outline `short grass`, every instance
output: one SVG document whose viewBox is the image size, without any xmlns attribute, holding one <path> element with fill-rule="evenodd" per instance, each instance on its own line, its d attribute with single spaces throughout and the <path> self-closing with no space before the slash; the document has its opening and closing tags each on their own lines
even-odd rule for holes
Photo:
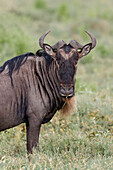
<svg viewBox="0 0 113 170">
<path fill-rule="evenodd" d="M 85 29 L 93 33 L 97 39 L 97 46 L 88 56 L 83 58 L 79 63 L 78 68 L 76 86 L 76 92 L 78 111 L 71 116 L 60 121 L 59 114 L 58 112 L 52 120 L 41 128 L 40 141 L 39 145 L 40 149 L 38 153 L 35 149 L 33 155 L 31 155 L 31 160 L 29 163 L 26 152 L 26 144 L 25 125 L 21 125 L 17 127 L 10 129 L 0 133 L 0 169 L 43 169 L 74 169 L 90 169 L 113 170 L 113 54 L 113 24 L 112 20 L 113 16 L 113 12 L 112 8 L 113 4 L 112 0 L 107 1 L 105 0 L 86 1 L 78 0 L 73 0 L 69 2 L 68 0 L 59 0 L 55 1 L 49 0 L 33 0 L 24 1 L 12 0 L 8 1 L 0 0 L 0 64 L 1 64 L 8 59 L 30 51 L 35 53 L 39 49 L 38 40 L 41 35 L 49 29 L 52 31 L 46 39 L 46 43 L 54 44 L 59 40 L 64 39 L 68 43 L 71 39 L 75 39 L 84 44 L 91 41 L 84 31 Z"/>
</svg>

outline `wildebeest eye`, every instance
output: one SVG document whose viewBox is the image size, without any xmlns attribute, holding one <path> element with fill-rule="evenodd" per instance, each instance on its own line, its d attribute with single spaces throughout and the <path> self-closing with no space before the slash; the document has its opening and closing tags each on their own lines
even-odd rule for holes
<svg viewBox="0 0 113 170">
<path fill-rule="evenodd" d="M 81 49 L 77 49 L 77 51 L 79 54 L 82 50 Z"/>
<path fill-rule="evenodd" d="M 57 49 L 53 49 L 54 52 L 57 52 Z"/>
</svg>

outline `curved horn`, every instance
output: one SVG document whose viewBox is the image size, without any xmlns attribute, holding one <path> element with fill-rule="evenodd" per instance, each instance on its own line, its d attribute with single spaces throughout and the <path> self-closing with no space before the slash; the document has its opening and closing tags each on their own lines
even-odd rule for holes
<svg viewBox="0 0 113 170">
<path fill-rule="evenodd" d="M 96 39 L 92 34 L 87 31 L 85 31 L 90 37 L 92 41 L 92 45 L 91 49 L 93 49 L 96 45 Z"/>
<path fill-rule="evenodd" d="M 49 32 L 52 32 L 50 30 L 48 31 L 41 36 L 39 40 L 39 44 L 42 49 L 43 47 L 44 40 L 46 36 Z"/>
<path fill-rule="evenodd" d="M 48 31 L 41 36 L 39 40 L 39 44 L 41 48 L 43 48 L 44 40 L 46 36 L 49 32 L 52 32 L 50 30 Z M 54 49 L 61 48 L 65 43 L 66 45 L 65 41 L 61 40 L 63 41 L 60 41 L 51 47 Z"/>
<path fill-rule="evenodd" d="M 80 50 L 83 46 L 80 44 L 75 40 L 71 40 L 69 43 L 73 48 L 78 49 L 80 48 Z"/>
<path fill-rule="evenodd" d="M 57 49 L 62 47 L 62 46 L 66 44 L 64 40 L 62 40 L 60 41 L 51 47 L 54 49 Z"/>
</svg>

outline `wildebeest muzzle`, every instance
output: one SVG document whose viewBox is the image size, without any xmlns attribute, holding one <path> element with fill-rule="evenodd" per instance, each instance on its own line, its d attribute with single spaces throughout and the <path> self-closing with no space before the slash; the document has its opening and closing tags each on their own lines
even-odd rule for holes
<svg viewBox="0 0 113 170">
<path fill-rule="evenodd" d="M 61 97 L 65 97 L 64 98 L 68 97 L 72 97 L 74 94 L 74 86 L 72 85 L 60 85 L 60 93 Z"/>
</svg>

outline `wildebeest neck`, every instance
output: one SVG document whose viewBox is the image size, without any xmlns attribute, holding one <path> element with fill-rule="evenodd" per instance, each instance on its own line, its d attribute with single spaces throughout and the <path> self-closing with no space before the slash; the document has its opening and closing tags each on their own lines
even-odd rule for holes
<svg viewBox="0 0 113 170">
<path fill-rule="evenodd" d="M 44 57 L 46 61 L 46 65 L 47 71 L 49 67 L 53 60 L 53 58 L 49 55 L 43 51 L 42 50 L 38 50 L 36 53 L 37 56 L 40 57 Z"/>
<path fill-rule="evenodd" d="M 22 55 L 20 55 L 15 57 L 7 61 L 3 64 L 4 65 L 0 67 L 0 73 L 2 73 L 5 69 L 7 65 L 8 67 L 8 73 L 11 79 L 11 83 L 13 87 L 13 83 L 12 74 L 14 70 L 19 70 L 20 66 L 24 64 L 27 60 L 28 57 L 30 56 L 34 56 L 34 54 L 30 52 Z"/>
</svg>

